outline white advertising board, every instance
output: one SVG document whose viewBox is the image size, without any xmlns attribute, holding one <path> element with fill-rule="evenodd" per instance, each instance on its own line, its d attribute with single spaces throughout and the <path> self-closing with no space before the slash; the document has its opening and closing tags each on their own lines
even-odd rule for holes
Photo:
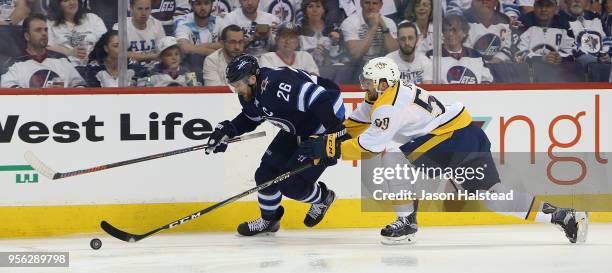
<svg viewBox="0 0 612 273">
<path fill-rule="evenodd" d="M 0 206 L 92 204 L 152 203 L 218 201 L 254 186 L 253 174 L 265 149 L 278 130 L 268 123 L 255 130 L 268 132 L 267 137 L 231 144 L 225 154 L 206 155 L 199 151 L 64 179 L 51 181 L 28 170 L 23 155 L 25 151 L 31 151 L 57 171 L 71 171 L 205 143 L 206 134 L 220 121 L 233 118 L 241 109 L 234 94 L 223 93 L 217 94 L 204 93 L 200 94 L 131 94 L 111 95 L 107 94 L 77 95 L 0 95 Z M 546 152 L 551 144 L 574 142 L 570 147 L 553 149 L 562 152 L 606 152 L 612 150 L 612 96 L 609 90 L 512 91 L 458 91 L 433 93 L 444 103 L 462 101 L 477 121 L 486 121 L 484 128 L 492 143 L 492 152 L 499 152 L 502 147 L 507 152 L 530 152 L 533 134 L 533 149 L 538 152 Z M 321 179 L 332 186 L 342 198 L 358 198 L 360 194 L 360 172 L 353 162 L 342 162 L 326 171 Z M 363 93 L 344 93 L 344 98 L 361 98 Z M 352 108 L 352 103 L 346 103 L 348 114 Z M 577 122 L 572 122 L 571 117 L 577 117 Z M 245 200 L 255 200 L 253 195 Z"/>
</svg>

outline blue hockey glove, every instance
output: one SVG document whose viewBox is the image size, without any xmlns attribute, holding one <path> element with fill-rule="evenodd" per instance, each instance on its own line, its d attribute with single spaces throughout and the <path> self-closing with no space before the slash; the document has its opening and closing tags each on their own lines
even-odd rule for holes
<svg viewBox="0 0 612 273">
<path fill-rule="evenodd" d="M 221 153 L 226 151 L 227 145 L 226 141 L 231 138 L 235 137 L 237 134 L 236 129 L 233 125 L 229 120 L 224 120 L 226 121 L 221 122 L 216 126 L 214 131 L 209 137 L 208 142 L 208 146 L 205 150 L 206 155 L 212 153 L 210 152 L 217 153 Z"/>
<path fill-rule="evenodd" d="M 298 148 L 298 153 L 310 159 L 314 160 L 315 165 L 332 166 L 336 164 L 341 155 L 341 142 L 349 138 L 344 128 L 340 131 L 324 135 L 314 135 L 303 141 Z"/>
</svg>

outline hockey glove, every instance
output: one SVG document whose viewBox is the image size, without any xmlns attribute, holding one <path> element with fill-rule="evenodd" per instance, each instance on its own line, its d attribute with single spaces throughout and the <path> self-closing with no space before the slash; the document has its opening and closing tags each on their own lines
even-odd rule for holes
<svg viewBox="0 0 612 273">
<path fill-rule="evenodd" d="M 230 121 L 226 120 L 221 122 L 216 126 L 214 131 L 209 137 L 208 142 L 208 146 L 205 150 L 206 155 L 212 153 L 210 152 L 217 153 L 221 153 L 226 151 L 227 145 L 226 141 L 231 138 L 235 137 L 237 134 L 236 129 L 233 124 L 232 125 Z"/>
<path fill-rule="evenodd" d="M 307 140 L 303 141 L 298 149 L 298 153 L 310 159 L 314 160 L 314 165 L 332 166 L 336 164 L 341 155 L 341 142 L 349 138 L 349 137 L 344 128 L 340 131 L 324 135 L 318 135 L 310 136 Z"/>
</svg>

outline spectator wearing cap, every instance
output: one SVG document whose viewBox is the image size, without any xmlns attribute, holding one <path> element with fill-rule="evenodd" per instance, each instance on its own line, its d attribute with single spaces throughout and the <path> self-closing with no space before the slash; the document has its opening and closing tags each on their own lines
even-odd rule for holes
<svg viewBox="0 0 612 273">
<path fill-rule="evenodd" d="M 464 46 L 465 41 L 469 33 L 470 26 L 464 17 L 454 14 L 445 16 L 443 24 L 443 38 L 441 60 L 441 84 L 474 84 L 489 83 L 493 82 L 493 78 L 488 67 L 481 54 L 475 50 Z M 433 55 L 433 49 L 426 54 L 431 59 Z"/>
<path fill-rule="evenodd" d="M 88 12 L 82 5 L 82 0 L 51 0 L 49 5 L 48 14 L 49 20 L 48 24 L 49 28 L 49 49 L 62 53 L 68 56 L 72 63 L 78 66 L 85 66 L 88 62 L 88 56 L 94 45 L 103 34 L 107 32 L 107 28 L 101 18 L 95 14 Z"/>
<path fill-rule="evenodd" d="M 274 38 L 274 34 L 280 22 L 279 18 L 267 12 L 258 10 L 259 0 L 239 0 L 241 7 L 224 16 L 220 24 L 221 24 L 220 29 L 223 29 L 227 26 L 233 24 L 238 26 L 242 29 L 247 41 L 245 52 L 250 55 L 258 57 L 265 53 L 269 52 L 272 47 L 273 49 Z"/>
<path fill-rule="evenodd" d="M 567 29 L 569 28 L 567 21 L 563 21 L 560 16 L 556 14 L 557 4 L 556 0 L 536 0 L 534 3 L 534 11 L 524 15 L 519 19 L 523 24 L 523 31 L 520 37 L 520 41 L 517 47 L 519 51 L 514 58 L 517 63 L 523 63 L 526 61 L 544 62 L 554 64 L 559 64 L 563 62 L 573 62 L 574 60 L 572 53 L 574 49 L 574 39 L 568 36 Z"/>
<path fill-rule="evenodd" d="M 160 61 L 152 70 L 151 83 L 152 81 L 153 86 L 159 87 L 176 86 L 192 86 L 198 84 L 189 83 L 189 74 L 192 74 L 192 80 L 195 80 L 195 74 L 186 69 L 181 65 L 182 55 L 181 51 L 176 39 L 172 36 L 168 36 L 160 39 L 158 50 L 159 50 Z"/>
<path fill-rule="evenodd" d="M 161 22 L 156 19 L 151 17 L 151 0 L 130 0 L 131 17 L 127 18 L 128 52 L 128 56 L 131 60 L 141 62 L 148 62 L 158 60 L 157 49 L 160 39 L 166 36 L 163 28 Z M 113 29 L 118 30 L 118 24 L 115 24 Z"/>
<path fill-rule="evenodd" d="M 35 88 L 58 87 L 62 88 L 67 87 L 81 87 L 85 86 L 85 82 L 82 77 L 70 62 L 65 55 L 47 49 L 48 43 L 48 30 L 47 19 L 44 15 L 38 14 L 33 14 L 26 18 L 23 23 L 23 33 L 26 43 L 26 47 L 24 51 L 24 55 L 16 58 L 9 62 L 8 71 L 0 77 L 0 87 L 5 88 Z"/>
<path fill-rule="evenodd" d="M 582 0 L 565 0 L 566 5 L 566 9 L 559 12 L 561 19 L 567 22 L 569 26 L 567 35 L 575 39 L 576 47 L 573 53 L 576 61 L 586 66 L 590 63 L 597 62 L 609 62 L 610 59 L 608 55 L 603 53 L 603 40 L 606 36 L 600 19 L 597 14 L 588 10 L 590 4 Z"/>
<path fill-rule="evenodd" d="M 319 75 L 319 70 L 312 56 L 307 52 L 297 50 L 299 46 L 299 41 L 297 33 L 292 28 L 281 28 L 276 35 L 276 51 L 263 54 L 260 59 L 260 65 L 263 67 L 275 68 L 280 67 L 290 67 L 303 70 L 315 75 Z"/>
<path fill-rule="evenodd" d="M 243 53 L 245 48 L 246 40 L 241 28 L 236 25 L 229 25 L 222 31 L 220 40 L 222 47 L 204 59 L 203 70 L 204 85 L 209 86 L 226 86 L 227 84 L 225 71 L 228 64 L 233 58 Z"/>
<path fill-rule="evenodd" d="M 397 29 L 395 23 L 391 19 L 384 16 L 380 13 L 383 5 L 383 0 L 360 0 L 362 11 L 354 13 L 344 20 L 341 27 L 347 50 L 352 60 L 360 64 L 368 61 L 376 57 L 383 56 L 398 49 L 397 39 Z"/>
<path fill-rule="evenodd" d="M 212 7 L 212 0 L 190 0 L 192 11 L 177 23 L 175 35 L 181 49 L 184 54 L 196 54 L 204 56 L 207 56 L 221 47 L 220 43 L 217 43 L 219 30 L 218 31 L 217 17 L 211 15 Z"/>
<path fill-rule="evenodd" d="M 500 0 L 501 7 L 500 11 L 504 13 L 507 16 L 513 21 L 518 19 L 522 14 L 526 14 L 533 11 L 533 0 Z"/>
</svg>

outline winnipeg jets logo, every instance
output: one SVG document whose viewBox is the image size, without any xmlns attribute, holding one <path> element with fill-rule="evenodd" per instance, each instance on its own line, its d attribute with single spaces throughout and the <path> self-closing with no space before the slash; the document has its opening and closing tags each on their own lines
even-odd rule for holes
<svg viewBox="0 0 612 273">
<path fill-rule="evenodd" d="M 262 93 L 265 92 L 266 89 L 269 82 L 269 78 L 267 76 L 262 82 L 260 86 L 261 88 Z"/>
<path fill-rule="evenodd" d="M 247 63 L 246 61 L 242 61 L 242 62 L 238 64 L 238 69 L 242 69 Z"/>
<path fill-rule="evenodd" d="M 601 43 L 600 36 L 597 34 L 592 34 L 587 32 L 582 34 L 581 33 L 579 44 L 578 46 L 580 50 L 586 53 L 593 54 L 595 54 L 599 52 L 601 48 Z"/>
<path fill-rule="evenodd" d="M 273 14 L 279 18 L 282 22 L 283 23 L 288 23 L 293 21 L 293 9 L 291 5 L 285 0 L 278 0 L 271 4 L 268 10 L 269 13 Z"/>
</svg>

